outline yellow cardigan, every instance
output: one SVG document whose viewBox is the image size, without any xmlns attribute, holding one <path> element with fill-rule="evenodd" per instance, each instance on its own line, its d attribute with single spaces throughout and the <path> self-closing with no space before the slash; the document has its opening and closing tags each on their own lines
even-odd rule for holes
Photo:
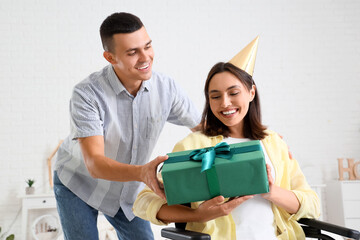
<svg viewBox="0 0 360 240">
<path fill-rule="evenodd" d="M 305 239 L 305 236 L 300 225 L 296 221 L 301 218 L 318 218 L 320 214 L 320 205 L 319 200 L 315 192 L 309 186 L 296 160 L 289 158 L 288 147 L 278 134 L 272 131 L 267 130 L 268 136 L 263 139 L 262 142 L 271 161 L 275 170 L 275 185 L 292 191 L 297 197 L 300 203 L 300 207 L 297 213 L 291 215 L 283 209 L 272 204 L 272 210 L 274 214 L 274 221 L 277 227 L 276 235 L 278 239 Z M 204 223 L 194 222 L 187 223 L 186 229 L 210 234 L 213 240 L 236 240 L 236 231 L 234 222 L 230 213 L 229 215 L 218 218 Z M 139 193 L 133 207 L 134 214 L 139 217 L 158 225 L 167 225 L 156 218 L 157 213 L 162 205 L 167 202 L 159 197 L 147 187 Z M 174 152 L 201 148 L 213 146 L 222 141 L 224 136 L 208 137 L 198 131 L 189 135 L 175 146 L 173 150 Z M 202 202 L 195 202 L 190 204 L 192 208 L 197 208 Z"/>
</svg>

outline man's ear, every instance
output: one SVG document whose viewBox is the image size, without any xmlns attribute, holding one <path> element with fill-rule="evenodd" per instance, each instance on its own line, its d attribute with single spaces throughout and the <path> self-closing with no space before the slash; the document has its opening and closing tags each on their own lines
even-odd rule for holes
<svg viewBox="0 0 360 240">
<path fill-rule="evenodd" d="M 103 55 L 106 60 L 111 64 L 115 64 L 116 62 L 116 61 L 113 54 L 112 53 L 108 51 L 104 51 Z"/>
</svg>

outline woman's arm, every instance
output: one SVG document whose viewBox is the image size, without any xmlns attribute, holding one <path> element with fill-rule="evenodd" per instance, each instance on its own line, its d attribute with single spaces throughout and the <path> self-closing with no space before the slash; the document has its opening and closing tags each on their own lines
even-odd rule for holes
<svg viewBox="0 0 360 240">
<path fill-rule="evenodd" d="M 204 222 L 223 216 L 227 215 L 235 208 L 245 201 L 253 197 L 252 195 L 235 198 L 228 201 L 224 202 L 224 197 L 219 196 L 204 202 L 196 209 L 181 205 L 167 205 L 166 201 L 162 199 L 147 187 L 139 193 L 133 207 L 134 215 L 158 225 L 163 225 L 172 222 Z"/>
<path fill-rule="evenodd" d="M 297 219 L 304 218 L 317 218 L 320 214 L 320 204 L 318 196 L 311 188 L 307 182 L 305 177 L 300 168 L 299 164 L 294 158 L 290 158 L 287 144 L 279 137 L 279 135 L 273 132 L 264 140 L 266 149 L 267 149 L 270 159 L 272 159 L 273 164 L 281 164 L 273 167 L 278 170 L 277 172 L 276 181 L 269 177 L 270 183 L 270 191 L 268 194 L 264 194 L 263 197 L 268 199 L 274 203 L 277 206 L 285 210 L 290 214 L 287 218 L 292 214 L 291 218 Z"/>
<path fill-rule="evenodd" d="M 300 205 L 299 201 L 296 196 L 292 191 L 285 189 L 275 185 L 271 174 L 271 170 L 270 165 L 266 164 L 267 173 L 269 181 L 269 192 L 267 193 L 261 194 L 263 198 L 264 198 L 268 200 L 287 211 L 288 213 L 293 214 L 297 213 L 300 207 Z"/>
<path fill-rule="evenodd" d="M 194 209 L 181 205 L 173 205 L 169 206 L 165 204 L 160 208 L 157 214 L 157 219 L 167 223 L 172 222 L 206 222 L 214 219 L 220 217 L 230 214 L 232 210 L 241 204 L 254 196 L 250 195 L 249 196 L 245 196 L 234 198 L 225 202 L 223 196 L 218 196 L 209 200 L 205 201 L 199 205 L 198 209 Z"/>
</svg>

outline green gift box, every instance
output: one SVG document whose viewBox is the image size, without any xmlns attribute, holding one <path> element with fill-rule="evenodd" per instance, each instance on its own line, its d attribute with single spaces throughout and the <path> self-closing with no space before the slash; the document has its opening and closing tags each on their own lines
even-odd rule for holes
<svg viewBox="0 0 360 240">
<path fill-rule="evenodd" d="M 170 153 L 168 154 L 169 159 L 165 161 L 161 172 L 163 180 L 168 205 L 179 204 L 207 200 L 219 195 L 226 197 L 232 197 L 264 193 L 268 192 L 269 188 L 265 160 L 260 141 L 255 140 L 231 145 L 224 142 L 219 143 L 215 147 Z"/>
</svg>

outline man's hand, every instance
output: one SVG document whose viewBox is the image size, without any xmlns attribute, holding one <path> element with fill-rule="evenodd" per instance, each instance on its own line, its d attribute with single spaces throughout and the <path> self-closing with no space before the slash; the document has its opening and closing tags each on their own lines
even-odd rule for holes
<svg viewBox="0 0 360 240">
<path fill-rule="evenodd" d="M 290 149 L 288 145 L 288 150 L 289 158 L 292 159 L 293 159 L 292 152 L 291 154 Z M 283 136 L 279 134 L 278 134 L 281 139 L 283 139 Z"/>
<path fill-rule="evenodd" d="M 249 195 L 245 196 L 239 197 L 229 199 L 227 202 L 224 202 L 224 197 L 222 196 L 218 196 L 209 200 L 206 201 L 201 204 L 198 209 L 195 210 L 195 214 L 200 217 L 199 218 L 199 222 L 204 222 L 220 217 L 225 216 L 231 213 L 234 209 L 247 200 L 253 198 L 253 195 Z"/>
<path fill-rule="evenodd" d="M 199 124 L 193 128 L 189 129 L 193 132 L 201 131 L 202 126 L 203 125 Z"/>
<path fill-rule="evenodd" d="M 153 160 L 146 164 L 142 166 L 141 171 L 141 175 L 140 177 L 142 182 L 143 182 L 153 191 L 162 198 L 165 199 L 165 194 L 164 192 L 162 183 L 159 182 L 157 176 L 157 169 L 158 165 L 168 159 L 167 155 L 163 156 L 159 156 Z"/>
</svg>

